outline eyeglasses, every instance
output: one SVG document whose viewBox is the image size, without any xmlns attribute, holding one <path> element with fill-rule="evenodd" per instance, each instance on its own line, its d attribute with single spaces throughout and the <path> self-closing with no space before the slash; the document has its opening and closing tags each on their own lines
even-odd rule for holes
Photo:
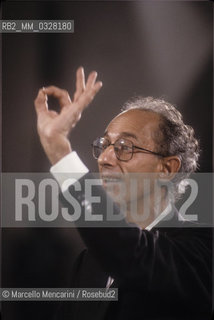
<svg viewBox="0 0 214 320">
<path fill-rule="evenodd" d="M 153 154 L 157 156 L 164 157 L 162 154 L 151 151 L 147 149 L 136 146 L 129 140 L 121 138 L 117 140 L 116 140 L 114 144 L 110 142 L 107 138 L 103 137 L 100 137 L 95 140 L 92 144 L 92 149 L 93 155 L 95 159 L 98 159 L 105 149 L 106 149 L 110 146 L 113 146 L 115 154 L 118 160 L 123 161 L 128 161 L 132 159 L 134 152 L 135 149 L 141 150 L 146 152 L 147 153 Z"/>
</svg>

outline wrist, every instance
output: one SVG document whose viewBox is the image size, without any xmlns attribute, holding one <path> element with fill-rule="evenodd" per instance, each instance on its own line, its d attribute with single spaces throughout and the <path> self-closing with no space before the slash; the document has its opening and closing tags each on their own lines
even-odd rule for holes
<svg viewBox="0 0 214 320">
<path fill-rule="evenodd" d="M 51 164 L 54 165 L 64 157 L 73 151 L 70 143 L 68 139 L 64 137 L 51 137 L 53 138 L 43 139 L 41 137 L 41 142 L 43 146 L 45 152 Z"/>
<path fill-rule="evenodd" d="M 48 157 L 50 162 L 52 166 L 59 162 L 59 161 L 67 155 L 71 153 L 72 151 L 72 149 L 71 148 L 67 148 L 65 151 L 65 149 L 61 150 L 57 150 L 57 152 L 53 152 L 49 153 L 49 156 Z"/>
</svg>

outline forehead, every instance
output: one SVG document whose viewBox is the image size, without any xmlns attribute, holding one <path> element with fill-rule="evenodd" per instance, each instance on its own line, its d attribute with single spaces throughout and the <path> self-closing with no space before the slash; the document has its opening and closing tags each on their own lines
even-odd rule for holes
<svg viewBox="0 0 214 320">
<path fill-rule="evenodd" d="M 144 142 L 152 139 L 153 141 L 154 136 L 157 131 L 159 124 L 160 120 L 160 116 L 155 112 L 136 109 L 132 109 L 124 112 L 115 117 L 109 124 L 105 132 L 112 138 L 116 138 L 120 136 L 124 133 L 129 133 L 134 135 L 140 142 Z"/>
</svg>

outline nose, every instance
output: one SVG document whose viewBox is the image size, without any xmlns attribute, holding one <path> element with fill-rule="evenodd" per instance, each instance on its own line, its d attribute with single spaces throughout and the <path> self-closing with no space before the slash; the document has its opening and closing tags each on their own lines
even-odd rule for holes
<svg viewBox="0 0 214 320">
<path fill-rule="evenodd" d="M 115 166 L 117 162 L 117 158 L 114 150 L 114 146 L 112 145 L 110 145 L 102 152 L 98 159 L 98 165 L 101 166 Z"/>
</svg>

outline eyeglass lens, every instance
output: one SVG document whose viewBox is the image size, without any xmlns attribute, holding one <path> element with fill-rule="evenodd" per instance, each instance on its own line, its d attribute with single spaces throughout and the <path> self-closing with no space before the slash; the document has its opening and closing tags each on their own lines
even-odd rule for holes
<svg viewBox="0 0 214 320">
<path fill-rule="evenodd" d="M 125 139 L 118 139 L 114 144 L 114 150 L 117 157 L 120 160 L 126 161 L 131 159 L 133 150 L 133 146 L 132 142 Z M 93 155 L 97 160 L 101 154 L 107 147 L 111 145 L 111 144 L 108 139 L 103 138 L 99 138 L 95 140 L 93 144 Z"/>
</svg>

